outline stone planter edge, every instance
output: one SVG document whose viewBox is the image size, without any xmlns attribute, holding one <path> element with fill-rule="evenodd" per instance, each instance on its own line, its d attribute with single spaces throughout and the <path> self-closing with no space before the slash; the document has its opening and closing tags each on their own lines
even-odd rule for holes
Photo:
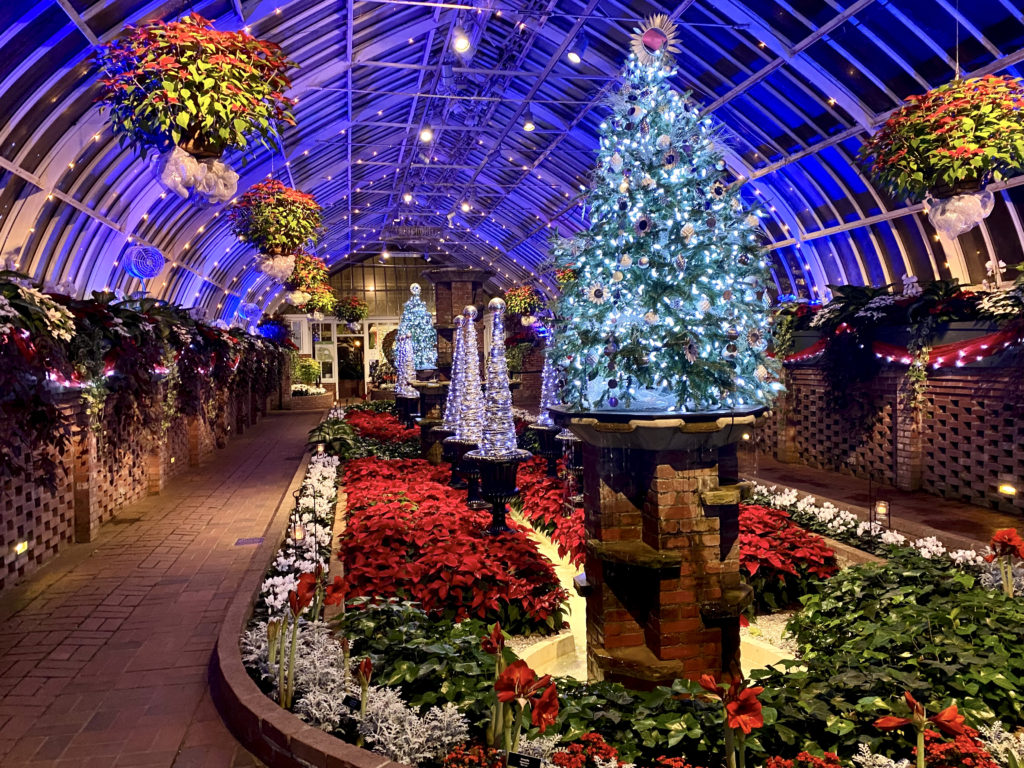
<svg viewBox="0 0 1024 768">
<path fill-rule="evenodd" d="M 209 666 L 210 693 L 216 708 L 233 736 L 251 753 L 271 767 L 290 768 L 406 768 L 380 755 L 354 746 L 307 724 L 291 713 L 282 709 L 262 692 L 248 674 L 241 659 L 239 641 L 245 626 L 252 614 L 253 606 L 265 573 L 283 541 L 291 505 L 292 492 L 300 486 L 311 457 L 307 452 L 281 499 L 252 563 L 243 576 L 233 601 L 228 607 Z"/>
</svg>

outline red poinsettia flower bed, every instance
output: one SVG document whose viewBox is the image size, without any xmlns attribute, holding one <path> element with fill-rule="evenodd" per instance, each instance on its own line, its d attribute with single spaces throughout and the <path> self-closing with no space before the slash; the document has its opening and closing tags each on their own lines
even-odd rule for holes
<svg viewBox="0 0 1024 768">
<path fill-rule="evenodd" d="M 361 437 L 373 439 L 383 442 L 402 442 L 419 439 L 419 427 L 407 428 L 391 413 L 381 413 L 364 410 L 350 410 L 345 413 L 344 419 L 350 423 Z"/>
<path fill-rule="evenodd" d="M 740 567 L 754 589 L 759 610 L 776 610 L 796 602 L 801 595 L 806 593 L 809 578 L 822 579 L 829 578 L 838 571 L 835 554 L 826 544 L 823 538 L 795 524 L 786 511 L 759 505 L 741 505 L 739 520 L 740 534 Z"/>
<path fill-rule="evenodd" d="M 416 601 L 429 612 L 459 620 L 470 617 L 501 621 L 502 626 L 514 632 L 559 630 L 563 622 L 562 607 L 568 596 L 560 585 L 550 562 L 541 555 L 522 527 L 514 526 L 514 532 L 493 538 L 483 533 L 491 514 L 466 508 L 463 493 L 446 486 L 447 470 L 420 460 L 384 460 L 369 458 L 349 461 L 345 471 L 348 513 L 347 529 L 341 538 L 342 553 L 351 594 L 382 598 L 395 597 Z"/>
<path fill-rule="evenodd" d="M 582 566 L 585 558 L 583 510 L 574 508 L 567 511 L 564 501 L 563 480 L 546 476 L 546 461 L 538 456 L 521 465 L 519 472 L 519 486 L 522 496 L 522 513 L 532 526 L 546 534 L 557 545 L 559 557 L 568 557 L 575 566 Z"/>
</svg>

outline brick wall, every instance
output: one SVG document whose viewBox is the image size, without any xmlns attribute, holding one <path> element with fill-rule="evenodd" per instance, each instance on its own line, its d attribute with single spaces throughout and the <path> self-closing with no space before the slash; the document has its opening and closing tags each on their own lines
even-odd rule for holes
<svg viewBox="0 0 1024 768">
<path fill-rule="evenodd" d="M 930 370 L 926 408 L 919 414 L 908 407 L 902 396 L 905 367 L 887 367 L 856 397 L 853 413 L 837 413 L 828 406 L 824 375 L 816 366 L 792 367 L 788 372 L 788 390 L 758 430 L 758 446 L 782 460 L 885 482 L 906 490 L 922 489 L 930 493 L 1004 511 L 1024 512 L 1024 492 L 1010 497 L 998 493 L 998 486 L 1006 481 L 1022 489 L 1024 477 L 1024 393 L 1021 370 L 1008 363 L 1001 365 Z"/>
<path fill-rule="evenodd" d="M 541 389 L 541 377 L 544 361 L 544 350 L 542 346 L 529 351 L 524 358 L 522 372 L 515 375 L 521 382 L 521 386 L 513 391 L 513 404 L 518 407 L 523 407 L 535 410 L 540 401 Z"/>
<path fill-rule="evenodd" d="M 62 403 L 62 412 L 72 434 L 69 445 L 62 455 L 54 454 L 58 467 L 54 490 L 25 478 L 0 480 L 0 593 L 25 577 L 73 541 L 88 542 L 101 535 L 101 525 L 117 516 L 121 510 L 148 494 L 161 492 L 170 478 L 196 465 L 226 443 L 226 438 L 255 423 L 265 410 L 247 392 L 231 390 L 216 394 L 211 418 L 177 416 L 163 435 L 142 436 L 129 444 L 110 445 L 104 433 L 91 430 L 86 423 L 83 403 L 77 396 L 68 395 Z M 16 547 L 23 542 L 28 547 L 20 554 Z"/>
</svg>

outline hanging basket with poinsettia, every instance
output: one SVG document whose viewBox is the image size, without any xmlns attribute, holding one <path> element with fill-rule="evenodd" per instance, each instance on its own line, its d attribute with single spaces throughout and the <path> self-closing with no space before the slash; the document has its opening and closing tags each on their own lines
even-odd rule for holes
<svg viewBox="0 0 1024 768">
<path fill-rule="evenodd" d="M 292 273 L 285 284 L 291 291 L 287 296 L 287 300 L 302 311 L 311 313 L 315 312 L 328 313 L 335 311 L 337 297 L 328 282 L 328 270 L 325 263 L 320 258 L 301 252 L 295 255 L 295 265 Z"/>
<path fill-rule="evenodd" d="M 200 15 L 193 13 L 173 22 L 158 21 L 128 28 L 126 35 L 98 48 L 97 63 L 104 72 L 102 102 L 110 112 L 110 122 L 114 132 L 143 151 L 153 148 L 162 153 L 156 168 L 162 183 L 185 199 L 191 190 L 211 202 L 224 202 L 235 195 L 238 174 L 218 159 L 226 148 L 250 151 L 256 143 L 269 147 L 281 125 L 295 125 L 291 109 L 294 101 L 283 94 L 291 84 L 285 72 L 295 64 L 287 59 L 278 45 L 252 37 L 247 32 L 217 31 Z"/>
<path fill-rule="evenodd" d="M 521 285 L 507 290 L 505 296 L 507 313 L 520 315 L 522 325 L 532 325 L 536 320 L 534 313 L 543 308 L 543 301 L 536 289 L 528 285 Z"/>
<path fill-rule="evenodd" d="M 931 221 L 942 232 L 951 237 L 971 229 L 992 211 L 992 194 L 983 190 L 987 183 L 1019 175 L 1024 169 L 1024 87 L 1019 78 L 988 75 L 980 78 L 958 79 L 920 95 L 909 97 L 905 105 L 892 114 L 883 126 L 861 149 L 861 159 L 870 162 L 870 174 L 878 184 L 892 193 L 926 203 Z"/>
<path fill-rule="evenodd" d="M 321 229 L 321 208 L 312 195 L 286 186 L 275 178 L 253 185 L 232 204 L 229 215 L 233 233 L 258 248 L 261 253 L 270 256 L 290 255 L 297 252 L 308 243 L 316 243 Z"/>
<path fill-rule="evenodd" d="M 369 314 L 369 305 L 359 297 L 355 295 L 338 298 L 335 310 L 335 316 L 340 320 L 349 324 L 357 323 L 365 319 Z"/>
</svg>

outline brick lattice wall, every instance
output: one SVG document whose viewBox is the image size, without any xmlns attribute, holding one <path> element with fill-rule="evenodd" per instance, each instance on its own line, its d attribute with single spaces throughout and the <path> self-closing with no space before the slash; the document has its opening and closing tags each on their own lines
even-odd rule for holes
<svg viewBox="0 0 1024 768">
<path fill-rule="evenodd" d="M 824 374 L 814 366 L 793 367 L 788 371 L 788 391 L 757 433 L 758 446 L 780 459 L 893 484 L 904 490 L 922 489 L 934 494 L 1008 512 L 1024 512 L 1024 492 L 1008 498 L 998 493 L 999 483 L 1008 482 L 1020 489 L 1024 484 L 1024 375 L 1010 360 L 985 366 L 934 370 L 929 372 L 927 406 L 920 417 L 903 402 L 904 367 L 885 367 L 857 399 L 868 428 L 864 431 L 857 429 L 856 422 L 828 408 Z"/>
</svg>

